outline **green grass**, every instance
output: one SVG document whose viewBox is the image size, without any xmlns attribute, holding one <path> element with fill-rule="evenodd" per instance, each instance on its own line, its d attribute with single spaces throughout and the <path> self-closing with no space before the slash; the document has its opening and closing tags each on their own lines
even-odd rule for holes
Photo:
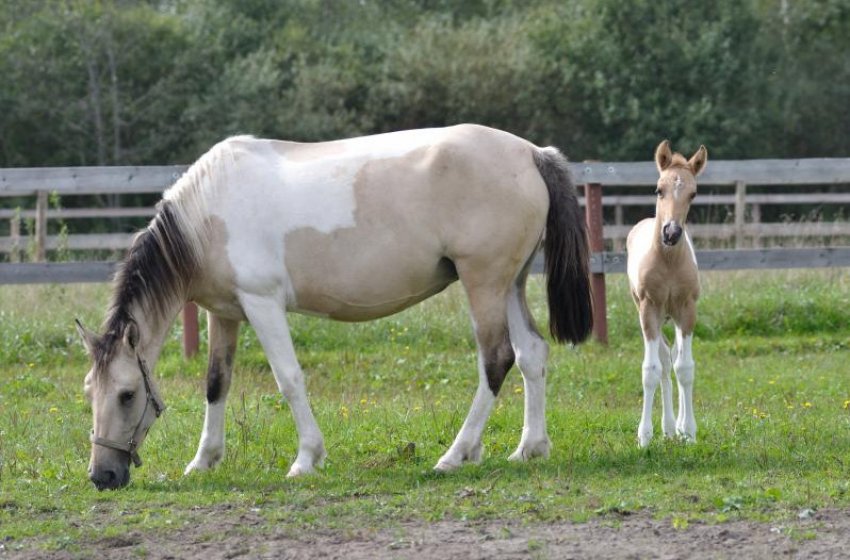
<svg viewBox="0 0 850 560">
<path fill-rule="evenodd" d="M 485 433 L 486 459 L 448 475 L 435 475 L 430 468 L 450 444 L 465 417 L 476 383 L 474 347 L 463 295 L 455 288 L 402 314 L 380 321 L 354 325 L 292 316 L 293 333 L 319 423 L 324 431 L 329 457 L 321 474 L 297 480 L 284 479 L 296 448 L 293 420 L 280 397 L 252 330 L 243 327 L 228 413 L 227 458 L 216 470 L 183 478 L 182 470 L 194 455 L 203 420 L 205 358 L 181 359 L 179 323 L 170 335 L 156 373 L 169 409 L 154 426 L 141 453 L 146 465 L 133 471 L 132 485 L 121 491 L 98 493 L 86 479 L 91 412 L 82 395 L 82 379 L 89 365 L 72 325 L 74 316 L 97 327 L 109 293 L 105 286 L 2 287 L 0 300 L 0 542 L 36 538 L 42 547 L 75 549 L 82 542 L 134 530 L 175 529 L 194 517 L 193 507 L 256 509 L 277 527 L 341 527 L 381 525 L 404 520 L 503 518 L 524 521 L 576 520 L 646 511 L 682 529 L 692 520 L 779 519 L 803 509 L 850 506 L 850 272 L 834 271 L 704 274 L 699 326 L 695 342 L 698 443 L 689 445 L 662 439 L 656 414 L 656 438 L 645 451 L 635 445 L 640 410 L 642 343 L 623 275 L 608 276 L 610 346 L 553 347 L 549 368 L 547 415 L 554 448 L 550 460 L 515 465 L 505 459 L 518 443 L 522 425 L 522 383 L 517 371 L 510 374 Z M 546 320 L 541 277 L 530 281 L 531 304 L 541 326 Z"/>
</svg>

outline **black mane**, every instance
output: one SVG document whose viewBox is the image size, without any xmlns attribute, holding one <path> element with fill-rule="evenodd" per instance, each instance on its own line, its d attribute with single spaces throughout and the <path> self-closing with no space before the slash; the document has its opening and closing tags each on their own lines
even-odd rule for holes
<svg viewBox="0 0 850 560">
<path fill-rule="evenodd" d="M 159 319 L 170 319 L 166 315 L 174 300 L 186 296 L 188 286 L 198 267 L 198 255 L 187 240 L 172 202 L 164 201 L 159 204 L 158 212 L 146 229 L 140 232 L 134 240 L 116 274 L 113 283 L 114 288 L 111 301 L 103 328 L 104 332 L 94 351 L 95 364 L 104 364 L 112 358 L 116 342 L 123 337 L 126 327 L 136 321 L 130 311 L 136 304 L 144 314 L 152 313 Z"/>
</svg>

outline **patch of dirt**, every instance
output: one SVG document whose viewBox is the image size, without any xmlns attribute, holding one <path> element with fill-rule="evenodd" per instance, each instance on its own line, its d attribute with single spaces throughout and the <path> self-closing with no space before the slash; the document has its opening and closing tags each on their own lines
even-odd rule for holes
<svg viewBox="0 0 850 560">
<path fill-rule="evenodd" d="M 0 542 L 0 558 L 17 560 L 90 558 L 129 559 L 147 558 L 215 560 L 222 559 L 303 559 L 377 560 L 407 558 L 442 560 L 456 558 L 467 560 L 490 559 L 569 559 L 576 558 L 623 559 L 654 558 L 664 559 L 779 558 L 846 558 L 850 549 L 850 510 L 822 510 L 804 519 L 782 524 L 768 524 L 745 521 L 735 521 L 714 525 L 692 522 L 686 528 L 674 529 L 671 520 L 656 520 L 644 513 L 621 517 L 605 517 L 581 524 L 569 523 L 523 525 L 497 521 L 473 522 L 401 523 L 391 528 L 303 531 L 283 526 L 257 528 L 266 522 L 256 513 L 250 511 L 228 515 L 199 512 L 195 523 L 170 532 L 134 532 L 122 538 L 106 538 L 81 547 L 77 550 L 43 551 L 38 540 L 21 543 Z"/>
</svg>

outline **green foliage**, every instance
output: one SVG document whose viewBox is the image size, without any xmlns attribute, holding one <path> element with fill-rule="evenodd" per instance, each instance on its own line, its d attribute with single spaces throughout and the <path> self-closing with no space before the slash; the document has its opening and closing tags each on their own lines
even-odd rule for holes
<svg viewBox="0 0 850 560">
<path fill-rule="evenodd" d="M 709 145 L 717 158 L 845 156 L 850 150 L 848 99 L 850 92 L 849 34 L 850 7 L 840 0 L 783 3 L 727 0 L 696 6 L 683 0 L 650 1 L 582 0 L 571 2 L 372 0 L 362 2 L 189 0 L 131 3 L 118 0 L 58 2 L 9 2 L 0 13 L 0 66 L 5 86 L 0 91 L 0 166 L 187 163 L 227 135 L 244 133 L 298 140 L 318 140 L 399 129 L 472 121 L 503 128 L 542 144 L 557 143 L 573 158 L 645 160 L 660 137 L 684 146 Z"/>
</svg>

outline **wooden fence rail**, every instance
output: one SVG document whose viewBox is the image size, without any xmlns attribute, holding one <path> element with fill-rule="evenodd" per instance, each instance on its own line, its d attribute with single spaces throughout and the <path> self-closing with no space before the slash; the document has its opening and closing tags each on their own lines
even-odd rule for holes
<svg viewBox="0 0 850 560">
<path fill-rule="evenodd" d="M 150 207 L 48 209 L 48 192 L 61 196 L 110 194 L 161 193 L 186 170 L 186 166 L 23 168 L 0 169 L 0 197 L 36 197 L 35 209 L 0 208 L 0 219 L 8 219 L 10 236 L 0 238 L 0 253 L 9 253 L 13 260 L 23 248 L 20 220 L 34 220 L 34 253 L 37 260 L 43 261 L 48 250 L 122 250 L 129 246 L 134 234 L 118 233 L 54 236 L 47 235 L 47 221 L 53 219 L 79 219 L 152 216 L 155 210 Z M 733 239 L 740 248 L 746 238 L 828 236 L 835 238 L 850 236 L 850 224 L 844 222 L 780 223 L 763 223 L 758 219 L 760 206 L 768 204 L 848 204 L 850 192 L 761 193 L 747 194 L 747 186 L 798 186 L 808 191 L 814 186 L 850 184 L 850 158 L 820 158 L 822 159 L 712 161 L 699 181 L 701 186 L 723 186 L 733 188 L 733 193 L 697 197 L 696 205 L 733 205 L 733 222 L 721 224 L 693 224 L 688 227 L 694 238 Z M 624 206 L 654 206 L 654 198 L 646 191 L 634 195 L 622 194 L 602 196 L 603 186 L 648 187 L 656 184 L 657 172 L 652 162 L 571 163 L 574 180 L 584 185 L 586 211 L 591 234 L 593 283 L 595 289 L 596 339 L 606 341 L 604 274 L 624 272 L 626 259 L 621 252 L 605 252 L 605 240 L 623 240 L 629 228 L 622 220 Z M 850 266 L 850 247 L 828 248 L 697 251 L 702 270 Z M 0 263 L 0 284 L 82 282 L 104 282 L 114 273 L 115 262 L 57 263 Z M 603 225 L 602 208 L 614 206 L 615 224 Z M 197 349 L 197 332 L 194 342 L 184 340 L 186 350 Z M 191 322 L 196 313 L 189 308 L 183 319 Z M 754 220 L 750 224 L 746 220 L 748 205 Z"/>
</svg>

